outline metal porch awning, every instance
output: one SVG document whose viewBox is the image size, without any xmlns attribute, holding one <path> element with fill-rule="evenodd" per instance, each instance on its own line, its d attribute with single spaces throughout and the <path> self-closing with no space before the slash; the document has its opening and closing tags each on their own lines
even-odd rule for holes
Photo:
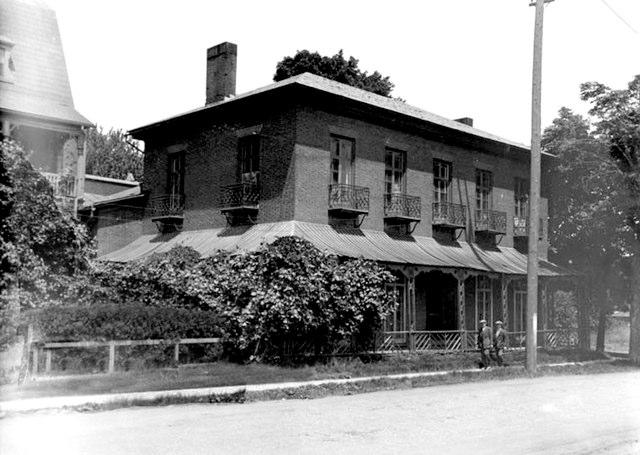
<svg viewBox="0 0 640 455">
<path fill-rule="evenodd" d="M 429 237 L 392 237 L 380 231 L 335 228 L 328 225 L 288 221 L 277 223 L 267 223 L 249 226 L 223 228 L 197 231 L 188 231 L 167 235 L 144 235 L 120 250 L 101 256 L 99 260 L 118 262 L 128 262 L 146 258 L 153 254 L 166 252 L 175 246 L 180 245 L 193 248 L 204 257 L 212 255 L 217 251 L 240 252 L 256 251 L 262 243 L 269 243 L 280 237 L 293 235 L 305 239 L 320 249 L 344 257 L 360 257 L 390 264 L 443 268 L 458 268 L 490 273 L 513 275 L 527 275 L 527 256 L 510 247 L 483 248 L 475 244 L 461 242 L 451 245 L 444 245 Z M 549 262 L 540 260 L 539 275 L 546 277 L 572 276 L 571 272 Z"/>
</svg>

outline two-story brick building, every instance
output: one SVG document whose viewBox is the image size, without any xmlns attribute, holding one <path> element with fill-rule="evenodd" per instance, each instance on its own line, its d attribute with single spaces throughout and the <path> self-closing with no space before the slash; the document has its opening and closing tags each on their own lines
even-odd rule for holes
<svg viewBox="0 0 640 455">
<path fill-rule="evenodd" d="M 310 241 L 319 248 L 346 257 L 363 257 L 384 263 L 397 273 L 400 302 L 394 317 L 387 322 L 387 343 L 423 349 L 434 347 L 458 348 L 472 345 L 479 319 L 504 320 L 511 332 L 522 332 L 525 328 L 527 216 L 529 148 L 474 128 L 471 119 L 449 120 L 404 103 L 306 73 L 241 95 L 235 95 L 236 46 L 228 42 L 208 50 L 207 101 L 204 107 L 133 130 L 131 135 L 145 142 L 145 190 L 150 192 L 142 237 L 126 247 L 103 257 L 108 260 L 127 261 L 168 250 L 176 244 L 190 245 L 205 256 L 217 250 L 250 250 L 281 235 L 296 235 Z M 547 328 L 549 310 L 545 294 L 546 284 L 566 273 L 547 261 L 547 198 L 543 184 L 540 239 L 541 329 Z M 543 166 L 549 166 L 553 157 L 543 156 Z"/>
</svg>

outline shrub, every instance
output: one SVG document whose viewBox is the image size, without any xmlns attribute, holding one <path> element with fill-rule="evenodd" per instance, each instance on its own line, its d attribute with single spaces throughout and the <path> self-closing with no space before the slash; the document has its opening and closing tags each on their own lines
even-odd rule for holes
<svg viewBox="0 0 640 455">
<path fill-rule="evenodd" d="M 220 321 L 214 312 L 180 308 L 147 306 L 139 304 L 128 304 L 124 305 L 108 304 L 83 307 L 51 307 L 31 312 L 26 319 L 34 325 L 35 332 L 48 341 L 123 340 L 196 338 L 220 336 Z"/>
</svg>

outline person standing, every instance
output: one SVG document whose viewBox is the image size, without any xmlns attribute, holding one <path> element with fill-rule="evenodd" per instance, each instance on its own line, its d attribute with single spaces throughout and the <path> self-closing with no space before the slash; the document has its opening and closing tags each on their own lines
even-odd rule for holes
<svg viewBox="0 0 640 455">
<path fill-rule="evenodd" d="M 490 354 L 491 348 L 493 344 L 493 338 L 492 329 L 487 325 L 487 321 L 483 318 L 480 322 L 481 326 L 478 333 L 478 341 L 477 339 L 478 348 L 481 353 L 481 368 L 486 369 L 490 368 Z"/>
<path fill-rule="evenodd" d="M 503 322 L 499 320 L 495 322 L 496 328 L 494 339 L 494 344 L 496 359 L 498 366 L 504 366 L 504 351 L 506 344 L 507 333 L 503 326 Z"/>
</svg>

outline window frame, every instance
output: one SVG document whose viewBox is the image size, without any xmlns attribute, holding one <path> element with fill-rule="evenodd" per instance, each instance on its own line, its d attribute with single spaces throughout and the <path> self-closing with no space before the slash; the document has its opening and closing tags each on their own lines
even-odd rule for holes
<svg viewBox="0 0 640 455">
<path fill-rule="evenodd" d="M 186 162 L 186 154 L 184 150 L 179 152 L 171 153 L 168 158 L 168 193 L 172 196 L 180 196 L 184 195 Z"/>
<path fill-rule="evenodd" d="M 355 166 L 356 144 L 355 139 L 337 135 L 331 135 L 330 144 L 330 183 L 333 185 L 355 185 Z M 347 145 L 348 143 L 349 147 L 343 150 L 343 145 Z M 347 151 L 347 156 L 344 156 L 343 151 Z"/>
<path fill-rule="evenodd" d="M 516 177 L 514 180 L 514 217 L 521 219 L 527 219 L 529 210 L 529 180 L 527 179 Z"/>
<path fill-rule="evenodd" d="M 476 169 L 476 207 L 478 210 L 489 211 L 493 209 L 493 173 L 490 171 L 482 169 Z"/>
<path fill-rule="evenodd" d="M 450 188 L 452 180 L 452 172 L 453 168 L 451 162 L 434 158 L 433 163 L 433 180 L 434 192 L 433 194 L 434 202 L 438 204 L 445 204 L 451 202 L 450 193 Z M 441 170 L 445 170 L 444 177 L 442 174 Z"/>
<path fill-rule="evenodd" d="M 385 194 L 406 194 L 406 181 L 407 155 L 405 151 L 392 148 L 386 148 L 385 153 L 385 171 L 384 184 Z M 397 162 L 396 157 L 401 157 L 400 167 L 396 166 Z"/>
<path fill-rule="evenodd" d="M 241 183 L 253 183 L 258 184 L 260 172 L 261 138 L 259 134 L 249 134 L 244 136 L 238 137 L 237 146 L 238 159 L 237 174 L 237 180 Z"/>
</svg>

